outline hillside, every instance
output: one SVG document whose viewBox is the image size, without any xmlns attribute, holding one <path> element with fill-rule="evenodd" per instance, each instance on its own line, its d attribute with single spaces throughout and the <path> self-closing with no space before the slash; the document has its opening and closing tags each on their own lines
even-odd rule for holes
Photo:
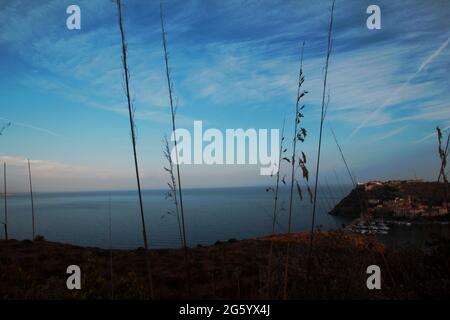
<svg viewBox="0 0 450 320">
<path fill-rule="evenodd" d="M 287 242 L 291 241 L 288 294 L 290 299 L 364 299 L 435 298 L 448 296 L 450 292 L 450 275 L 448 271 L 450 247 L 448 240 L 441 240 L 426 252 L 410 249 L 400 251 L 388 248 L 372 238 L 340 232 L 315 233 L 312 259 L 309 290 L 304 290 L 307 286 L 306 275 L 308 256 L 309 233 L 303 233 L 221 243 L 207 247 L 189 249 L 189 269 L 184 264 L 183 251 L 179 249 L 151 250 L 154 289 L 156 299 L 263 299 L 267 298 L 282 299 L 282 293 L 285 255 Z M 145 266 L 142 249 L 132 250 L 113 250 L 113 275 L 111 284 L 110 263 L 110 251 L 97 248 L 81 247 L 44 241 L 33 241 L 0 240 L 0 299 L 112 299 L 149 299 L 146 289 Z M 368 290 L 366 286 L 366 268 L 373 263 L 381 267 L 382 273 L 382 290 Z M 74 263 L 81 268 L 82 289 L 70 291 L 66 287 L 66 268 Z M 268 257 L 273 240 L 272 281 L 267 280 Z M 190 293 L 186 289 L 186 270 L 190 270 Z"/>
</svg>

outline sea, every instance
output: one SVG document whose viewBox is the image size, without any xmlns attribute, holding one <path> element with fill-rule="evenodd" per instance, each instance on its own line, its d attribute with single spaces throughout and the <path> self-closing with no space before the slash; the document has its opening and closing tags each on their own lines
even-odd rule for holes
<svg viewBox="0 0 450 320">
<path fill-rule="evenodd" d="M 44 236 L 46 240 L 93 247 L 124 249 L 143 247 L 143 239 L 138 194 L 134 189 L 126 191 L 115 191 L 38 193 L 34 193 L 35 223 L 35 234 Z M 273 192 L 265 187 L 251 187 L 184 189 L 183 194 L 186 237 L 188 246 L 207 245 L 232 239 L 245 239 L 266 236 L 272 233 L 274 198 Z M 143 205 L 150 248 L 177 248 L 181 246 L 180 234 L 173 201 L 166 196 L 167 190 L 144 190 L 143 195 Z M 7 196 L 8 226 L 9 238 L 21 240 L 32 238 L 32 220 L 30 195 L 26 193 L 16 193 Z M 351 186 L 327 186 L 318 188 L 315 229 L 326 230 L 337 230 L 350 221 L 346 218 L 332 216 L 327 213 L 351 190 Z M 306 231 L 311 229 L 312 206 L 307 192 L 303 189 L 301 201 L 296 189 L 293 200 L 292 231 Z M 287 233 L 290 189 L 284 186 L 280 188 L 275 233 Z M 4 221 L 4 201 L 0 198 L 0 222 Z M 0 227 L 0 237 L 4 239 L 4 230 Z"/>
</svg>

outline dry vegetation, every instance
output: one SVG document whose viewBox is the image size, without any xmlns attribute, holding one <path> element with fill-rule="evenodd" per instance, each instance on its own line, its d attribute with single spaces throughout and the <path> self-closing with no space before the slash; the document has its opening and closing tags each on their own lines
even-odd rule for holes
<svg viewBox="0 0 450 320">
<path fill-rule="evenodd" d="M 288 298 L 293 299 L 407 299 L 448 297 L 450 292 L 450 241 L 441 239 L 426 252 L 406 248 L 398 251 L 384 247 L 381 243 L 366 237 L 337 232 L 328 233 L 318 232 L 314 238 L 314 252 L 310 277 L 309 294 L 305 291 L 309 233 L 303 233 L 248 240 L 223 242 L 213 246 L 190 249 L 191 288 L 189 296 L 186 295 L 184 266 L 183 261 L 184 249 L 151 250 L 153 265 L 154 294 L 156 299 L 262 299 L 267 297 L 266 276 L 270 239 L 274 242 L 271 299 L 282 298 L 286 241 L 291 243 L 289 270 Z M 110 299 L 109 250 L 80 247 L 43 241 L 1 241 L 0 242 L 0 299 Z M 115 299 L 147 299 L 145 263 L 142 250 L 113 250 Z M 80 265 L 82 272 L 82 290 L 69 291 L 66 287 L 66 267 L 71 264 Z M 366 267 L 372 264 L 380 265 L 382 272 L 382 290 L 367 290 L 366 285 Z"/>
</svg>

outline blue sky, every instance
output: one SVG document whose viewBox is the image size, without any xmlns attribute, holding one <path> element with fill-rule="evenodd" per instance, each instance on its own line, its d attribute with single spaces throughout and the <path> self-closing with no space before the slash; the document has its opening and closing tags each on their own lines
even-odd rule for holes
<svg viewBox="0 0 450 320">
<path fill-rule="evenodd" d="M 0 6 L 0 125 L 11 121 L 12 125 L 0 137 L 0 160 L 6 160 L 10 169 L 9 181 L 12 191 L 25 191 L 27 187 L 25 158 L 32 159 L 37 191 L 127 189 L 135 187 L 126 102 L 123 87 L 120 44 L 116 8 L 112 1 L 74 1 L 56 0 L 40 1 L 2 0 Z M 330 103 L 324 133 L 323 174 L 330 182 L 335 181 L 333 170 L 337 170 L 342 182 L 347 179 L 342 162 L 329 130 L 331 125 L 339 138 L 351 166 L 359 180 L 410 178 L 434 179 L 439 169 L 434 131 L 437 124 L 446 129 L 450 124 L 450 76 L 450 7 L 448 1 L 357 1 L 336 0 L 334 43 L 329 72 Z M 316 150 L 330 1 L 232 0 L 189 1 L 167 0 L 165 4 L 166 24 L 173 80 L 179 103 L 178 126 L 191 130 L 194 120 L 203 120 L 206 128 L 280 128 L 284 117 L 293 118 L 300 42 L 306 41 L 304 66 L 306 97 L 305 126 L 310 133 L 303 147 L 313 166 Z M 124 21 L 128 42 L 131 83 L 136 114 L 139 159 L 145 188 L 164 188 L 167 178 L 163 169 L 162 138 L 171 131 L 159 20 L 159 1 L 124 0 Z M 182 166 L 184 182 L 187 187 L 260 185 L 270 183 L 270 178 L 259 176 L 259 166 L 241 165 L 211 166 Z M 71 3 L 81 7 L 82 30 L 66 30 L 66 9 Z M 366 7 L 375 3 L 381 7 L 382 30 L 366 29 Z"/>
</svg>

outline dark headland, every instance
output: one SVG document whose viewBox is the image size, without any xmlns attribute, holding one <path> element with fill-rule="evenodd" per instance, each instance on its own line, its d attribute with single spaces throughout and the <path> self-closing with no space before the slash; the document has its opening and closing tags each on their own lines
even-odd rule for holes
<svg viewBox="0 0 450 320">
<path fill-rule="evenodd" d="M 424 221 L 442 221 L 449 220 L 448 207 L 450 200 L 450 186 L 443 183 L 422 181 L 420 180 L 395 180 L 391 181 L 372 181 L 357 185 L 346 197 L 342 199 L 329 214 L 353 217 L 359 217 L 363 215 L 372 218 L 387 218 L 395 220 Z"/>
</svg>

